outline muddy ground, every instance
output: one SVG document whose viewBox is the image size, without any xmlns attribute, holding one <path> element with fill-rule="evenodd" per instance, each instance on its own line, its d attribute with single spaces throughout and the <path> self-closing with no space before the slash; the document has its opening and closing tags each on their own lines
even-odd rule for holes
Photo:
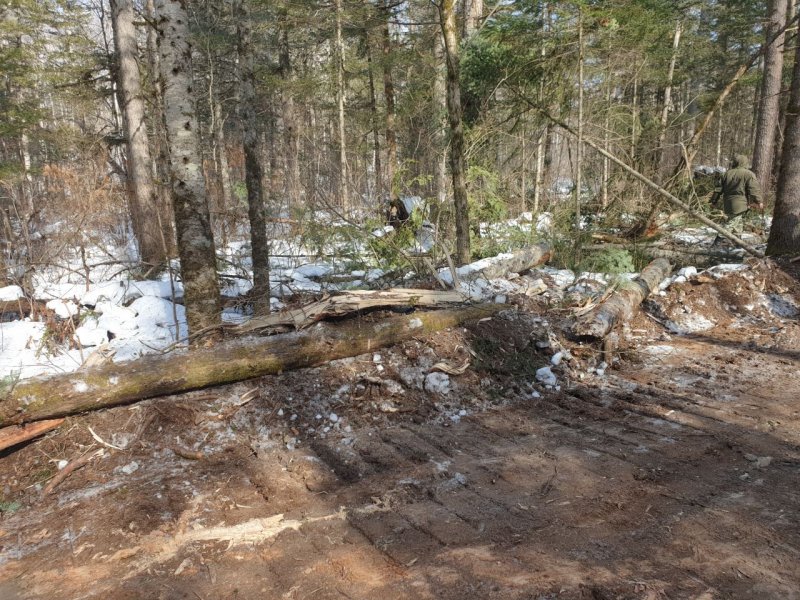
<svg viewBox="0 0 800 600">
<path fill-rule="evenodd" d="M 733 273 L 702 273 L 653 296 L 636 319 L 620 330 L 612 352 L 567 340 L 562 329 L 575 307 L 546 297 L 511 297 L 516 307 L 492 319 L 326 366 L 72 418 L 56 432 L 0 457 L 0 598 L 390 599 L 433 598 L 563 599 L 800 598 L 800 290 L 795 273 L 763 261 Z M 52 494 L 42 497 L 41 489 L 65 461 L 103 447 L 106 453 L 66 479 Z M 548 389 L 534 375 L 560 350 L 565 358 L 552 370 L 559 381 Z M 466 369 L 462 375 L 430 375 L 440 363 Z M 104 441 L 123 450 L 100 446 L 88 428 Z"/>
</svg>

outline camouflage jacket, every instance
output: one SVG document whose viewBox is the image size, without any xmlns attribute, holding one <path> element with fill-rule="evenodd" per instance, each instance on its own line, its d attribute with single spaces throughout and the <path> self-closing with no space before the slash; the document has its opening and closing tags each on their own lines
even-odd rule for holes
<svg viewBox="0 0 800 600">
<path fill-rule="evenodd" d="M 721 177 L 721 188 L 715 195 L 715 200 L 722 196 L 723 204 L 723 209 L 726 215 L 734 216 L 745 212 L 750 204 L 762 204 L 762 192 L 756 176 L 749 168 L 745 157 L 737 156 L 734 160 L 734 167 L 730 169 Z"/>
</svg>

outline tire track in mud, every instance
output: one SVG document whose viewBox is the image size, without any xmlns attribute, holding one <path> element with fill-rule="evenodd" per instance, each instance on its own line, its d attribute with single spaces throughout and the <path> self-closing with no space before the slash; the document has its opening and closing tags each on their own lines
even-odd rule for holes
<svg viewBox="0 0 800 600">
<path fill-rule="evenodd" d="M 789 571 L 768 568 L 773 555 L 797 557 L 799 536 L 770 534 L 759 520 L 742 518 L 746 506 L 736 506 L 741 480 L 728 471 L 732 463 L 742 460 L 743 448 L 779 451 L 772 477 L 790 477 L 795 462 L 787 455 L 787 444 L 752 429 L 752 418 L 735 417 L 733 422 L 726 407 L 697 395 L 636 387 L 622 390 L 619 386 L 598 391 L 579 387 L 530 402 L 471 416 L 450 427 L 409 424 L 383 430 L 371 439 L 357 438 L 347 460 L 365 465 L 355 486 L 370 490 L 370 481 L 388 484 L 387 507 L 350 518 L 350 522 L 376 548 L 409 572 L 437 568 L 453 558 L 448 549 L 466 549 L 489 543 L 500 565 L 517 549 L 550 544 L 563 559 L 574 554 L 624 561 L 645 552 L 657 539 L 663 559 L 651 567 L 653 580 L 673 581 L 672 588 L 700 593 L 708 589 L 737 589 L 743 576 L 732 582 L 716 572 L 717 562 L 705 560 L 690 576 L 683 560 L 665 558 L 688 547 L 675 537 L 674 531 L 687 529 L 695 547 L 709 542 L 698 532 L 709 532 L 719 522 L 726 523 L 719 544 L 754 537 L 753 545 L 772 552 L 762 558 L 746 559 L 733 551 L 726 559 L 732 568 L 759 574 L 776 586 L 785 588 L 794 581 Z M 797 503 L 791 490 L 779 489 L 769 504 L 773 510 L 782 502 Z M 579 550 L 582 536 L 596 537 L 589 550 Z M 332 453 L 324 450 L 320 456 L 327 463 Z M 341 459 L 332 460 L 334 471 Z M 595 568 L 586 564 L 584 574 Z"/>
</svg>

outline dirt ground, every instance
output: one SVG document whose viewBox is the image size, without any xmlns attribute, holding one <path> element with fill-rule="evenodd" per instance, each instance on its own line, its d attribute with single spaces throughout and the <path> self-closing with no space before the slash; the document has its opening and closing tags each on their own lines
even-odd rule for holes
<svg viewBox="0 0 800 600">
<path fill-rule="evenodd" d="M 567 341 L 562 328 L 573 308 L 545 297 L 510 298 L 518 306 L 490 320 L 321 367 L 72 418 L 56 432 L 0 457 L 0 598 L 231 599 L 645 599 L 800 598 L 800 289 L 796 274 L 763 261 L 744 271 L 700 274 L 647 301 L 644 311 L 619 331 L 617 347 L 603 355 L 597 346 Z M 103 447 L 106 451 L 45 496 L 40 491 L 62 462 Z M 549 388 L 536 381 L 536 372 L 560 350 L 565 359 L 552 369 L 559 382 Z M 439 362 L 467 368 L 461 375 L 429 375 Z M 100 446 L 93 433 L 121 450 Z"/>
</svg>

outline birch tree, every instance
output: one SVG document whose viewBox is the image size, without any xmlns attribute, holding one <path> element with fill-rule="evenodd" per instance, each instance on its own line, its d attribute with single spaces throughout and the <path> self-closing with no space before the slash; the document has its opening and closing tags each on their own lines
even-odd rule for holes
<svg viewBox="0 0 800 600">
<path fill-rule="evenodd" d="M 173 208 L 184 289 L 187 320 L 190 334 L 195 334 L 210 327 L 217 327 L 221 322 L 221 303 L 217 277 L 215 246 L 210 220 L 206 189 L 199 148 L 199 131 L 193 95 L 192 62 L 192 46 L 190 41 L 186 0 L 155 0 L 155 11 L 159 33 L 160 74 L 163 88 L 164 114 L 169 150 L 169 159 Z"/>
</svg>

